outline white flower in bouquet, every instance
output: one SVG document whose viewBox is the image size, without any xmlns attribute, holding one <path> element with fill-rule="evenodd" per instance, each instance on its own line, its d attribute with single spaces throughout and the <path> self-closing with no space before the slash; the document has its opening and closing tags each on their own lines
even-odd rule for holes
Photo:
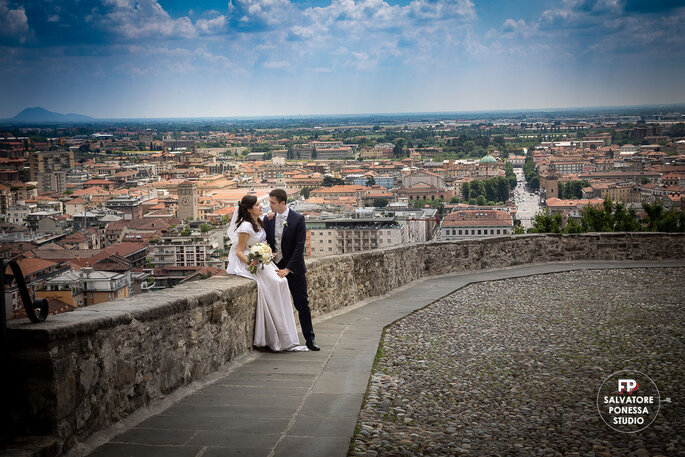
<svg viewBox="0 0 685 457">
<path fill-rule="evenodd" d="M 264 270 L 264 265 L 272 262 L 273 258 L 273 254 L 271 249 L 268 244 L 264 243 L 259 243 L 254 245 L 250 248 L 247 256 L 250 264 L 255 259 L 261 266 Z M 253 266 L 248 264 L 249 271 L 253 274 L 257 272 L 258 265 Z"/>
</svg>

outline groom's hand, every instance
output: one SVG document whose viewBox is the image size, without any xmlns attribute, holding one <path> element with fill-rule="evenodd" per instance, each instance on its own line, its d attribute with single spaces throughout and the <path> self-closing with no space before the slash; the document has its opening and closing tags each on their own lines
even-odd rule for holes
<svg viewBox="0 0 685 457">
<path fill-rule="evenodd" d="M 275 214 L 273 211 L 269 211 L 267 214 L 267 216 L 268 220 L 272 220 L 274 218 Z"/>
<path fill-rule="evenodd" d="M 286 268 L 285 269 L 281 269 L 277 270 L 277 275 L 282 278 L 288 275 L 290 272 L 291 271 Z"/>
</svg>

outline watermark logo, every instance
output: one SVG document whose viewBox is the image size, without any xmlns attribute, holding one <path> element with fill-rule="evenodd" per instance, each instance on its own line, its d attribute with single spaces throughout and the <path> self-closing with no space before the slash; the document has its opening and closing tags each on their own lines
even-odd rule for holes
<svg viewBox="0 0 685 457">
<path fill-rule="evenodd" d="M 618 393 L 621 394 L 625 392 L 631 394 L 636 391 L 640 387 L 637 381 L 633 379 L 618 379 Z"/>
<path fill-rule="evenodd" d="M 615 373 L 608 377 L 600 386 L 597 398 L 597 407 L 601 418 L 607 425 L 618 432 L 629 433 L 638 432 L 648 427 L 655 420 L 660 408 L 660 397 L 658 389 L 653 380 L 643 373 L 636 371 L 623 370 Z"/>
</svg>

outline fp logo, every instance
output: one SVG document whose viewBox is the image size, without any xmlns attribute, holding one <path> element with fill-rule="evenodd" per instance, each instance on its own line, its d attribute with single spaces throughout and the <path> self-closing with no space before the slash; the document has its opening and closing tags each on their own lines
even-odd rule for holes
<svg viewBox="0 0 685 457">
<path fill-rule="evenodd" d="M 626 393 L 631 394 L 638 390 L 639 386 L 637 381 L 633 379 L 618 379 L 618 393 L 621 394 Z"/>
</svg>

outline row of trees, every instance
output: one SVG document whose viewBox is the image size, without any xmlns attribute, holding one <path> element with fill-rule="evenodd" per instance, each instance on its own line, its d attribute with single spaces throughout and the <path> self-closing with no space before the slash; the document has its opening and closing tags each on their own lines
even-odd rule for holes
<svg viewBox="0 0 685 457">
<path fill-rule="evenodd" d="M 582 189 L 590 185 L 587 180 L 576 180 L 578 181 L 559 182 L 558 187 L 558 197 L 561 199 L 578 199 L 582 198 Z"/>
<path fill-rule="evenodd" d="M 538 190 L 540 186 L 539 176 L 537 171 L 535 162 L 533 160 L 532 154 L 532 150 L 529 150 L 523 166 L 524 175 L 530 189 L 534 191 Z"/>
<path fill-rule="evenodd" d="M 510 189 L 510 179 L 501 176 L 484 180 L 474 180 L 469 183 L 465 182 L 461 185 L 462 200 L 470 202 L 473 199 L 482 201 L 501 202 L 505 202 L 509 199 Z"/>
<path fill-rule="evenodd" d="M 512 190 L 516 187 L 517 183 L 517 178 L 513 169 L 513 165 L 511 162 L 507 161 L 505 167 L 505 175 L 506 177 L 509 182 L 509 186 Z"/>
<path fill-rule="evenodd" d="M 575 233 L 598 232 L 627 232 L 646 231 L 669 232 L 685 232 L 685 211 L 672 209 L 666 211 L 661 202 L 649 203 L 643 202 L 644 217 L 640 220 L 634 208 L 627 209 L 623 203 L 615 203 L 606 198 L 602 206 L 589 205 L 582 209 L 580 220 L 569 218 L 565 224 L 561 213 L 539 213 L 534 217 L 533 226 L 527 233 Z"/>
</svg>

